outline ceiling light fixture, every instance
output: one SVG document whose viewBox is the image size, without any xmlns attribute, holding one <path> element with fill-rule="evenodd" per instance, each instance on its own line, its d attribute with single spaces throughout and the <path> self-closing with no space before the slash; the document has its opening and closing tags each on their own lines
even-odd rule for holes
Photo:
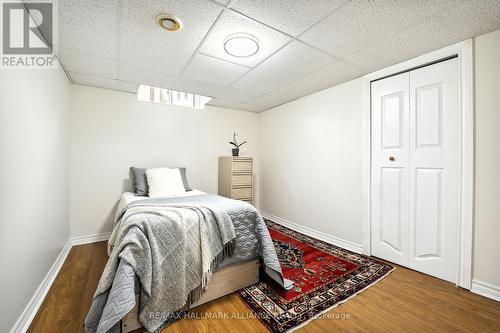
<svg viewBox="0 0 500 333">
<path fill-rule="evenodd" d="M 249 57 L 254 55 L 258 52 L 259 48 L 259 43 L 258 39 L 254 36 L 250 34 L 246 33 L 235 33 L 226 37 L 224 41 L 224 48 L 227 53 L 232 56 L 237 57 Z"/>
<path fill-rule="evenodd" d="M 156 17 L 156 22 L 163 28 L 168 31 L 173 32 L 180 30 L 182 28 L 182 24 L 180 20 L 176 17 L 172 15 L 164 13 L 160 14 Z"/>
</svg>

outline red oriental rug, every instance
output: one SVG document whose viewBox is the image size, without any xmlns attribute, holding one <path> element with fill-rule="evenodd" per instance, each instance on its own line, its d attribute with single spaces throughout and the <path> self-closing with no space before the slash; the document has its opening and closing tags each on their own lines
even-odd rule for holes
<svg viewBox="0 0 500 333">
<path fill-rule="evenodd" d="M 272 280 L 266 276 L 261 276 L 261 282 L 238 291 L 239 296 L 252 311 L 255 316 L 272 332 L 281 333 L 301 326 L 358 293 L 384 277 L 393 270 L 392 266 L 313 238 L 267 220 L 266 220 L 284 275 L 295 283 L 291 290 L 285 291 Z"/>
</svg>

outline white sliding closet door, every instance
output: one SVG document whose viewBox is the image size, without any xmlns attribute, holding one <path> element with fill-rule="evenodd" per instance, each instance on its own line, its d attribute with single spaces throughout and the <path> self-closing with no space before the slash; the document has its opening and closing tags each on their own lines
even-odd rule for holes
<svg viewBox="0 0 500 333">
<path fill-rule="evenodd" d="M 372 254 L 377 256 L 449 281 L 456 282 L 458 270 L 458 237 L 460 202 L 459 190 L 460 176 L 459 151 L 460 129 L 458 60 L 455 58 L 372 83 Z"/>
</svg>

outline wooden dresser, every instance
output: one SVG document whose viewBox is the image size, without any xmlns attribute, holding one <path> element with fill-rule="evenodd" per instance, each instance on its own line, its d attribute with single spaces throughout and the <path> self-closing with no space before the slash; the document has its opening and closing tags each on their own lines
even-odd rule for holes
<svg viewBox="0 0 500 333">
<path fill-rule="evenodd" d="M 253 204 L 253 161 L 252 157 L 234 157 L 231 156 L 227 157 L 219 157 L 219 167 L 218 190 L 218 194 L 222 196 L 234 199 L 242 200 Z"/>
</svg>

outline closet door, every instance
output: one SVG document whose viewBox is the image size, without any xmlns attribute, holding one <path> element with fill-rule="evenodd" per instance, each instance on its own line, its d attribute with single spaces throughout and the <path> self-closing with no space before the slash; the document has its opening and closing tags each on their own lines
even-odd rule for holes
<svg viewBox="0 0 500 333">
<path fill-rule="evenodd" d="M 409 169 L 409 75 L 408 72 L 382 80 L 373 82 L 371 86 L 372 100 L 372 225 L 371 236 L 372 254 L 398 264 L 408 266 L 408 219 Z"/>
<path fill-rule="evenodd" d="M 410 213 L 409 224 L 409 267 L 453 282 L 457 282 L 458 266 L 458 235 L 460 202 L 459 189 L 459 150 L 460 136 L 458 59 L 454 58 L 443 62 L 421 68 L 410 72 L 410 176 L 409 209 Z"/>
<path fill-rule="evenodd" d="M 458 59 L 454 58 L 372 83 L 372 254 L 376 256 L 449 281 L 456 282 L 458 271 L 458 236 L 460 204 L 460 166 L 459 159 L 460 131 Z"/>
</svg>

